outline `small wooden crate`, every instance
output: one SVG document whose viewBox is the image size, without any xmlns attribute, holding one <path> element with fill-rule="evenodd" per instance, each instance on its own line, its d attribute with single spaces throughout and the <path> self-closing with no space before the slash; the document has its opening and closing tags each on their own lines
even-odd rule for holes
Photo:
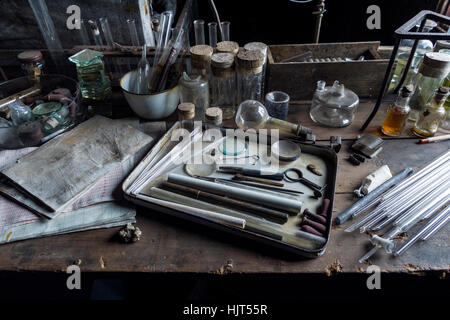
<svg viewBox="0 0 450 320">
<path fill-rule="evenodd" d="M 337 80 L 353 91 L 360 97 L 377 97 L 380 91 L 388 64 L 389 57 L 379 51 L 380 42 L 355 42 L 353 43 L 305 44 L 285 45 L 269 45 L 268 60 L 268 67 L 266 79 L 266 92 L 278 90 L 285 92 L 290 95 L 291 101 L 311 99 L 318 80 L 324 80 L 330 85 Z M 361 56 L 365 57 L 364 61 L 318 62 L 280 62 L 285 59 L 307 52 L 311 51 L 314 59 L 337 58 L 346 58 L 357 59 Z"/>
</svg>

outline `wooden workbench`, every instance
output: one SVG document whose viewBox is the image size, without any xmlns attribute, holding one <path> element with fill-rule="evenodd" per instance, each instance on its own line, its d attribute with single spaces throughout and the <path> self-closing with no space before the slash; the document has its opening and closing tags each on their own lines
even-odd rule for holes
<svg viewBox="0 0 450 320">
<path fill-rule="evenodd" d="M 117 242 L 114 238 L 118 228 L 77 233 L 18 242 L 0 246 L 0 271 L 17 271 L 21 270 L 65 272 L 68 265 L 79 263 L 83 271 L 110 272 L 223 274 L 224 273 L 265 274 L 335 273 L 340 272 L 348 273 L 365 272 L 368 264 L 360 264 L 356 261 L 369 249 L 368 235 L 356 233 L 348 234 L 343 232 L 343 227 L 334 227 L 329 245 L 324 256 L 316 259 L 304 259 L 292 257 L 237 237 L 204 228 L 182 220 L 139 208 L 137 217 L 138 225 L 143 232 L 142 240 L 137 243 L 128 245 Z M 296 104 L 291 105 L 290 120 L 300 122 L 304 125 L 311 127 L 323 144 L 332 135 L 340 135 L 345 139 L 340 153 L 335 205 L 332 212 L 335 216 L 355 201 L 351 191 L 360 185 L 362 179 L 381 165 L 388 164 L 393 174 L 408 166 L 416 168 L 424 165 L 445 151 L 450 147 L 450 141 L 423 145 L 418 145 L 416 139 L 406 134 L 400 138 L 387 140 L 384 145 L 384 150 L 376 158 L 356 167 L 345 160 L 348 156 L 348 147 L 353 139 L 359 134 L 358 130 L 370 111 L 373 102 L 362 102 L 354 122 L 350 127 L 342 129 L 325 128 L 314 125 L 307 114 L 309 110 L 308 105 Z M 444 272 L 449 270 L 450 262 L 450 226 L 448 226 L 427 242 L 415 245 L 399 258 L 394 258 L 380 252 L 371 259 L 371 263 L 378 265 L 384 272 L 409 272 L 418 273 L 432 271 Z M 384 105 L 368 130 L 375 132 L 385 114 L 386 105 Z"/>
</svg>

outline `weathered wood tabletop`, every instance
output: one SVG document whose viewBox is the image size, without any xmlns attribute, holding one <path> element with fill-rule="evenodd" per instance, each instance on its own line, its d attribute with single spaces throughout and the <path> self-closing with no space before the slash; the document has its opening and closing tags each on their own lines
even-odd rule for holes
<svg viewBox="0 0 450 320">
<path fill-rule="evenodd" d="M 138 225 L 143 232 L 143 238 L 137 243 L 128 245 L 117 242 L 114 237 L 118 229 L 98 230 L 24 241 L 0 246 L 0 271 L 17 271 L 21 270 L 65 272 L 68 265 L 79 263 L 82 271 L 109 272 L 178 273 L 219 274 L 227 273 L 260 274 L 285 274 L 304 273 L 365 272 L 367 265 L 356 262 L 369 248 L 368 235 L 356 233 L 346 234 L 341 226 L 333 228 L 331 239 L 324 256 L 314 259 L 304 259 L 287 255 L 244 239 L 216 231 L 139 207 L 137 217 Z M 387 139 L 384 145 L 384 149 L 376 158 L 356 167 L 352 165 L 346 160 L 350 143 L 360 133 L 358 130 L 373 106 L 373 102 L 368 101 L 361 104 L 354 122 L 350 127 L 339 129 L 318 127 L 309 120 L 307 105 L 292 104 L 290 114 L 291 120 L 312 127 L 319 140 L 328 140 L 331 135 L 341 135 L 345 140 L 339 158 L 339 163 L 335 205 L 333 209 L 334 217 L 356 200 L 351 193 L 361 182 L 364 177 L 381 165 L 388 164 L 393 174 L 408 166 L 415 168 L 422 166 L 450 148 L 450 141 L 421 145 L 407 133 L 399 139 Z M 418 273 L 431 271 L 444 272 L 450 269 L 450 227 L 449 225 L 432 238 L 424 243 L 417 244 L 400 257 L 394 258 L 380 252 L 369 261 L 387 272 L 411 272 Z M 385 114 L 385 104 L 366 132 L 375 132 Z"/>
</svg>

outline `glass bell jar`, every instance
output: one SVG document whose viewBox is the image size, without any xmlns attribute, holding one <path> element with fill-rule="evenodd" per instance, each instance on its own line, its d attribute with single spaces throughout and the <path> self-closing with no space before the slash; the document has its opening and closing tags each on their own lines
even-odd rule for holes
<svg viewBox="0 0 450 320">
<path fill-rule="evenodd" d="M 325 81 L 318 81 L 316 90 L 313 99 L 310 111 L 310 116 L 313 121 L 321 125 L 329 127 L 344 127 L 350 125 L 354 118 L 359 102 L 358 96 L 352 91 L 345 88 L 343 84 L 341 84 L 337 81 L 334 82 L 333 86 L 326 86 Z"/>
</svg>

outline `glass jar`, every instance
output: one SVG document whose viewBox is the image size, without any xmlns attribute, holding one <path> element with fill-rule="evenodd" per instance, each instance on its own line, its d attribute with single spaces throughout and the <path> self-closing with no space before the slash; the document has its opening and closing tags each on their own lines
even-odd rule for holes
<svg viewBox="0 0 450 320">
<path fill-rule="evenodd" d="M 233 118 L 236 111 L 236 76 L 234 68 L 234 55 L 230 53 L 215 53 L 211 59 L 211 65 L 212 75 L 210 83 L 210 107 L 219 107 L 222 111 L 222 115 L 225 120 Z"/>
<path fill-rule="evenodd" d="M 411 111 L 408 119 L 413 121 L 417 120 L 422 110 L 428 105 L 436 90 L 447 76 L 450 71 L 450 55 L 442 52 L 430 52 L 425 54 L 425 56 L 420 66 L 415 85 L 415 91 L 410 102 Z"/>
<path fill-rule="evenodd" d="M 265 44 L 261 42 L 251 42 L 244 45 L 244 50 L 246 51 L 250 51 L 255 50 L 261 52 L 264 56 L 264 61 L 262 73 L 263 74 L 262 85 L 262 92 L 264 95 L 265 89 L 264 87 L 265 83 L 265 79 L 267 63 L 267 52 L 268 46 Z"/>
<path fill-rule="evenodd" d="M 201 75 L 197 74 L 188 74 L 184 71 L 179 81 L 179 87 L 180 103 L 192 102 L 195 106 L 195 120 L 204 120 L 204 115 L 207 108 L 209 108 L 209 85 L 207 79 Z"/>
<path fill-rule="evenodd" d="M 445 87 L 440 87 L 437 91 L 430 105 L 426 107 L 420 115 L 414 126 L 413 131 L 415 134 L 421 137 L 429 137 L 434 135 L 437 131 L 442 120 L 445 119 L 446 113 L 445 109 L 443 105 L 449 94 L 449 88 Z"/>
<path fill-rule="evenodd" d="M 261 52 L 253 50 L 254 51 L 242 51 L 237 54 L 237 105 L 247 100 L 254 100 L 261 101 L 263 94 L 262 89 L 263 73 L 262 73 L 264 61 L 264 56 Z"/>
<path fill-rule="evenodd" d="M 446 117 L 442 122 L 440 127 L 446 131 L 450 131 L 450 98 L 447 98 L 444 104 L 444 107 L 446 111 Z M 444 81 L 443 86 L 448 87 L 450 87 L 450 73 Z"/>
<path fill-rule="evenodd" d="M 397 136 L 401 134 L 405 126 L 406 120 L 410 111 L 409 101 L 414 89 L 412 85 L 408 85 L 403 87 L 399 93 L 397 98 L 395 102 L 389 107 L 387 115 L 382 125 L 381 129 L 382 133 L 388 136 Z"/>
<path fill-rule="evenodd" d="M 394 70 L 390 86 L 389 87 L 389 91 L 394 90 L 400 80 L 410 55 L 413 46 L 416 40 L 410 39 L 403 39 L 400 43 L 398 52 L 396 58 L 396 67 Z M 430 40 L 426 39 L 419 40 L 417 48 L 415 52 L 413 60 L 404 82 L 403 85 L 407 85 L 410 84 L 414 81 L 414 77 L 417 73 L 417 69 L 425 54 L 433 50 L 433 44 Z M 423 29 L 423 32 L 429 32 L 438 25 L 433 20 L 427 20 Z M 419 28 L 420 24 L 415 27 Z"/>
<path fill-rule="evenodd" d="M 350 125 L 354 118 L 359 102 L 358 96 L 352 91 L 345 88 L 343 84 L 341 84 L 336 80 L 332 86 L 325 87 L 325 81 L 318 81 L 316 90 L 313 99 L 310 111 L 310 116 L 313 121 L 321 125 L 332 127 L 344 127 Z"/>
<path fill-rule="evenodd" d="M 17 57 L 21 62 L 21 67 L 25 72 L 29 79 L 34 82 L 38 86 L 40 86 L 40 76 L 43 72 L 43 69 L 45 64 L 42 53 L 39 51 L 31 50 L 29 51 L 25 51 L 20 53 Z"/>
</svg>

